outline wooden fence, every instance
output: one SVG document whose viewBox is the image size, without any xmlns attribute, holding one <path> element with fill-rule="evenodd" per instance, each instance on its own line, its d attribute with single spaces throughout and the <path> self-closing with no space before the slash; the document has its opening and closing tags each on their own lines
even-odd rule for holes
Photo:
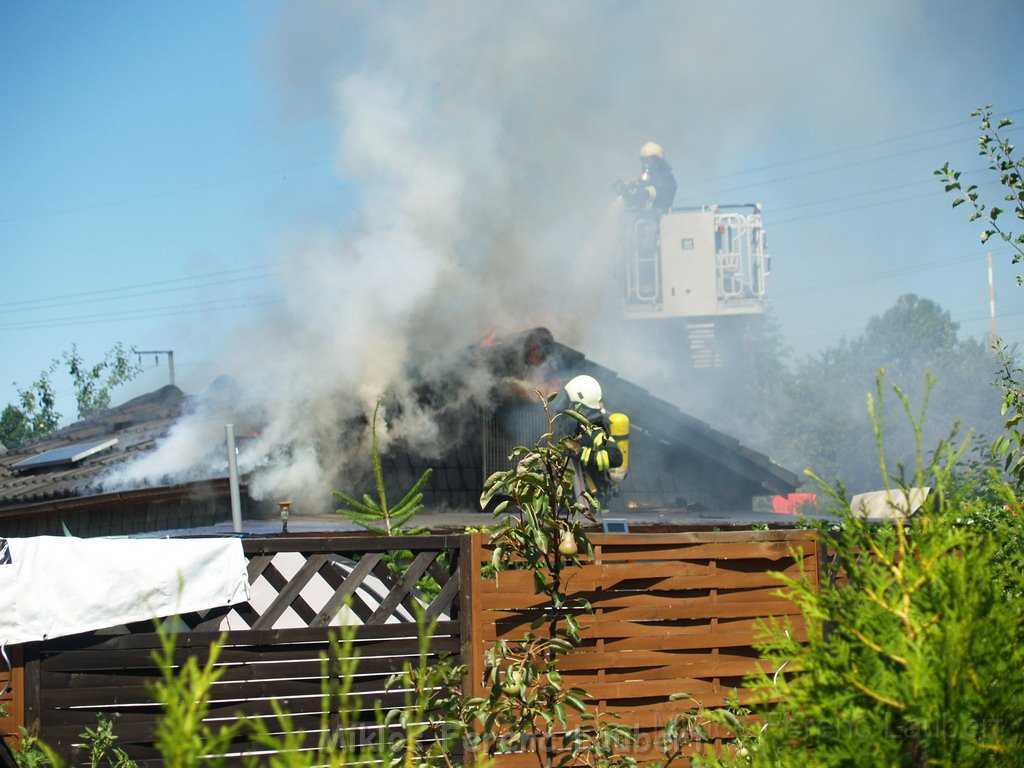
<svg viewBox="0 0 1024 768">
<path fill-rule="evenodd" d="M 566 593 L 588 598 L 594 614 L 578 617 L 585 641 L 559 664 L 565 682 L 587 690 L 597 711 L 616 713 L 616 722 L 629 727 L 637 738 L 636 757 L 641 760 L 659 757 L 654 739 L 671 716 L 699 703 L 711 707 L 720 706 L 761 664 L 754 649 L 758 621 L 769 617 L 789 617 L 799 638 L 804 634 L 803 622 L 795 605 L 775 595 L 781 583 L 772 571 L 798 577 L 802 571 L 817 584 L 818 550 L 814 535 L 806 531 L 749 531 L 721 533 L 605 534 L 593 535 L 594 561 L 562 572 Z M 497 640 L 521 637 L 529 628 L 541 598 L 534 593 L 531 573 L 505 570 L 492 579 L 477 582 L 472 602 L 474 634 L 472 669 L 481 669 L 485 650 Z M 491 551 L 480 538 L 471 542 L 474 563 L 489 561 Z M 501 766 L 536 764 L 534 756 L 502 759 Z M 693 701 L 669 701 L 672 694 L 692 695 Z"/>
<path fill-rule="evenodd" d="M 418 600 L 437 622 L 428 647 L 432 658 L 448 655 L 468 666 L 466 692 L 483 695 L 483 653 L 499 639 L 522 636 L 538 604 L 529 572 L 506 571 L 484 579 L 480 566 L 491 558 L 486 534 L 397 538 L 292 536 L 243 539 L 253 597 L 245 605 L 179 618 L 176 660 L 191 655 L 204 663 L 211 643 L 225 630 L 227 640 L 218 661 L 222 674 L 214 687 L 210 720 L 231 720 L 238 712 L 263 719 L 274 733 L 273 701 L 293 714 L 292 728 L 316 740 L 326 724 L 336 726 L 337 709 L 322 694 L 322 655 L 339 664 L 328 637 L 332 626 L 355 623 L 353 649 L 360 656 L 354 689 L 364 704 L 355 726 L 372 733 L 374 700 L 386 708 L 402 706 L 404 695 L 385 691 L 385 679 L 420 653 L 413 603 Z M 620 722 L 636 730 L 644 759 L 654 757 L 651 740 L 668 718 L 686 705 L 668 698 L 683 691 L 707 706 L 719 705 L 760 663 L 753 648 L 757 619 L 790 616 L 798 633 L 804 631 L 796 607 L 774 594 L 779 585 L 771 570 L 818 580 L 819 556 L 815 534 L 805 531 L 746 531 L 713 533 L 593 534 L 594 561 L 565 573 L 568 592 L 587 596 L 594 614 L 580 617 L 585 643 L 562 660 L 563 677 L 591 693 L 598 710 L 616 712 Z M 40 737 L 76 764 L 84 763 L 80 734 L 103 714 L 113 719 L 119 745 L 144 765 L 159 763 L 153 742 L 156 707 L 150 700 L 148 684 L 160 676 L 151 654 L 161 645 L 150 623 L 21 646 L 7 721 L 0 724 L 7 740 L 22 722 L 38 730 Z M 388 567 L 389 552 L 405 551 L 402 571 Z M 425 597 L 416 586 L 427 573 L 434 587 Z M 242 754 L 259 746 L 242 740 L 233 746 Z M 501 765 L 526 764 L 513 756 Z"/>
</svg>

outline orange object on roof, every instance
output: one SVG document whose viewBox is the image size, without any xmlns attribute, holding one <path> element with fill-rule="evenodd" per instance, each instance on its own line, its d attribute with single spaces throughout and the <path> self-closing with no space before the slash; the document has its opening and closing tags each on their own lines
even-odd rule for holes
<svg viewBox="0 0 1024 768">
<path fill-rule="evenodd" d="M 772 507 L 774 512 L 778 514 L 800 514 L 800 505 L 816 503 L 817 499 L 816 494 L 810 493 L 792 493 L 785 496 L 777 495 L 772 498 Z"/>
</svg>

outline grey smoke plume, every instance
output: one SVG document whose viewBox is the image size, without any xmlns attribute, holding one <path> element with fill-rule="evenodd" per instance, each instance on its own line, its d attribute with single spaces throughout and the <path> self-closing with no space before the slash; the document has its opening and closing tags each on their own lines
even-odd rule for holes
<svg viewBox="0 0 1024 768">
<path fill-rule="evenodd" d="M 524 2 L 337 3 L 311 0 L 286 4 L 270 53 L 287 122 L 331 115 L 338 125 L 337 172 L 360 186 L 360 208 L 342 229 L 325 221 L 320 231 L 297 235 L 283 272 L 284 307 L 234 333 L 222 354 L 225 369 L 241 386 L 232 408 L 266 418 L 260 436 L 242 449 L 240 468 L 253 474 L 254 495 L 284 494 L 320 505 L 331 489 L 345 485 L 345 447 L 360 444 L 346 429 L 387 391 L 403 403 L 402 416 L 386 412 L 380 438 L 402 437 L 428 449 L 436 435 L 430 418 L 409 396 L 408 370 L 443 382 L 464 348 L 491 330 L 548 326 L 555 337 L 642 384 L 668 382 L 663 360 L 636 344 L 623 344 L 610 295 L 608 247 L 612 181 L 637 173 L 637 150 L 647 139 L 662 142 L 681 182 L 676 204 L 727 202 L 695 199 L 686 179 L 724 173 L 723 157 L 740 158 L 773 131 L 846 126 L 860 92 L 889 74 L 889 62 L 877 51 L 848 44 L 857 28 L 887 29 L 893 38 L 915 19 L 914 4 L 869 7 L 846 19 L 813 4 Z M 122 482 L 214 469 L 223 423 L 201 409 L 181 422 L 156 453 L 117 479 Z M 808 69 L 808 62 L 839 53 L 844 65 L 836 70 Z M 480 374 L 465 397 L 482 397 L 489 382 Z M 800 28 L 801 36 L 780 48 L 780 32 Z M 822 101 L 826 78 L 831 92 L 843 92 L 844 99 Z M 873 90 L 873 99 L 884 114 L 885 95 Z M 660 393 L 685 405 L 686 393 Z M 198 456 L 214 457 L 199 471 L 194 465 Z"/>
</svg>

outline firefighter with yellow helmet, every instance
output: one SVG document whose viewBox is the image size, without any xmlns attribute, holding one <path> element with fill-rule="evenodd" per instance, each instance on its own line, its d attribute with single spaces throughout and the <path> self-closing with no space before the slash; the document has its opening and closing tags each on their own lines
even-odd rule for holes
<svg viewBox="0 0 1024 768">
<path fill-rule="evenodd" d="M 627 452 L 622 449 L 628 445 L 628 420 L 624 414 L 612 414 L 610 418 L 605 411 L 601 384 L 593 377 L 585 374 L 575 376 L 568 381 L 555 404 L 555 411 L 574 409 L 580 412 L 592 425 L 588 428 L 577 422 L 572 422 L 575 426 L 572 443 L 575 453 L 577 495 L 582 497 L 584 490 L 603 505 L 612 492 L 615 484 L 625 478 Z M 624 442 L 621 446 L 616 438 L 615 431 Z"/>
<path fill-rule="evenodd" d="M 660 216 L 671 209 L 677 189 L 677 184 L 671 166 L 666 162 L 663 148 L 655 142 L 649 141 L 642 146 L 640 151 L 641 173 L 640 178 L 626 182 L 618 181 L 615 186 L 615 190 L 634 210 Z"/>
</svg>

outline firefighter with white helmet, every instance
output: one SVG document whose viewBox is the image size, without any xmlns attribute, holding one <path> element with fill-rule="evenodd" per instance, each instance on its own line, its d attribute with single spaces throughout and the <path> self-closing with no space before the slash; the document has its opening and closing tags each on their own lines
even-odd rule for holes
<svg viewBox="0 0 1024 768">
<path fill-rule="evenodd" d="M 612 427 L 605 412 L 601 385 L 593 376 L 582 374 L 571 378 L 563 388 L 564 399 L 559 398 L 563 407 L 559 408 L 556 400 L 555 408 L 556 412 L 572 409 L 579 411 L 592 425 L 588 428 L 574 421 L 573 447 L 575 451 L 577 490 L 580 496 L 586 491 L 603 504 L 614 485 L 622 477 L 613 477 L 612 473 L 624 466 L 624 455 L 612 433 Z"/>
<path fill-rule="evenodd" d="M 581 404 L 591 410 L 601 410 L 603 397 L 602 389 L 599 383 L 594 377 L 587 375 L 578 375 L 569 380 L 564 388 L 572 404 Z"/>
</svg>

